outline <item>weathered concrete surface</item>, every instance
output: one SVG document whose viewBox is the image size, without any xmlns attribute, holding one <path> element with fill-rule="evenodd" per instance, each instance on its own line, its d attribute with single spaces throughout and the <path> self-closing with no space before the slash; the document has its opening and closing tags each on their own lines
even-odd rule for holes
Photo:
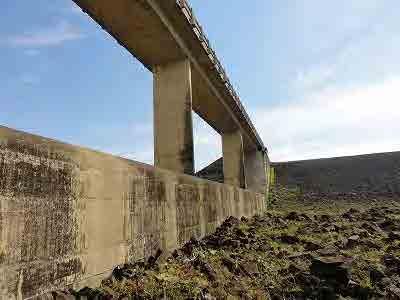
<svg viewBox="0 0 400 300">
<path fill-rule="evenodd" d="M 154 150 L 155 166 L 161 168 L 180 173 L 194 175 L 194 157 L 193 134 L 192 107 L 192 86 L 191 65 L 189 60 L 183 60 L 164 65 L 160 65 L 154 68 Z"/>
<path fill-rule="evenodd" d="M 267 189 L 267 185 L 268 179 L 267 180 L 268 168 L 268 159 L 265 153 L 259 151 L 253 150 L 255 151 L 247 151 L 244 155 L 245 168 L 246 188 L 255 191 L 259 193 L 266 193 Z"/>
<path fill-rule="evenodd" d="M 118 264 L 150 255 L 159 248 L 170 250 L 185 242 L 192 236 L 200 237 L 210 232 L 228 216 L 249 216 L 264 211 L 264 195 L 185 175 L 181 175 L 128 160 L 12 130 L 4 127 L 0 128 L 0 298 L 27 298 L 43 292 L 68 285 L 78 286 L 97 284 L 104 274 Z"/>
<path fill-rule="evenodd" d="M 400 195 L 400 152 L 393 152 L 389 153 L 384 153 L 344 157 L 300 161 L 277 163 L 272 164 L 275 174 L 275 183 L 292 188 L 298 188 L 305 192 L 318 193 L 368 193 L 380 195 L 388 195 L 393 194 Z"/>
<path fill-rule="evenodd" d="M 244 157 L 244 149 L 242 136 L 239 131 L 228 133 L 222 135 L 223 161 L 224 161 L 223 165 L 224 183 L 238 187 L 246 188 L 245 172 Z"/>
</svg>

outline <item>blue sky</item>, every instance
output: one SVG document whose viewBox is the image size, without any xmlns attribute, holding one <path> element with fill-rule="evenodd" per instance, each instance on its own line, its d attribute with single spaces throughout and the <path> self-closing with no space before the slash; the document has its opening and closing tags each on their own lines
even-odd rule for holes
<svg viewBox="0 0 400 300">
<path fill-rule="evenodd" d="M 271 159 L 277 161 L 325 157 L 400 150 L 400 55 L 400 20 L 398 16 L 400 5 L 399 0 L 348 0 L 326 1 L 314 0 L 292 1 L 252 1 L 251 5 L 244 1 L 212 0 L 191 0 L 194 10 L 270 152 Z M 144 67 L 68 0 L 3 0 L 1 4 L 0 33 L 0 79 L 2 83 L 0 94 L 0 124 L 150 163 L 153 161 L 152 110 L 152 76 Z M 221 156 L 221 138 L 195 116 L 195 147 L 197 169 Z"/>
</svg>

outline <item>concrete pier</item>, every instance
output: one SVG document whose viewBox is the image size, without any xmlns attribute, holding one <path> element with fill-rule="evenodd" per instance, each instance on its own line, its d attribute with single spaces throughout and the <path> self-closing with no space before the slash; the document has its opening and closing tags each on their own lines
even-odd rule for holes
<svg viewBox="0 0 400 300">
<path fill-rule="evenodd" d="M 244 162 L 243 139 L 241 133 L 238 131 L 230 133 L 225 133 L 222 135 L 223 157 L 223 163 L 224 183 L 235 186 L 235 187 L 246 188 L 245 169 Z"/>
<path fill-rule="evenodd" d="M 245 172 L 247 188 L 251 190 L 255 191 L 259 193 L 266 193 L 267 187 L 267 172 L 268 164 L 266 154 L 261 151 L 255 150 L 253 151 L 246 151 L 244 155 L 245 165 Z"/>
<path fill-rule="evenodd" d="M 154 149 L 155 166 L 161 168 L 170 170 L 179 173 L 194 175 L 194 157 L 192 111 L 192 94 L 191 65 L 188 59 L 168 64 L 155 66 L 154 71 Z"/>
</svg>

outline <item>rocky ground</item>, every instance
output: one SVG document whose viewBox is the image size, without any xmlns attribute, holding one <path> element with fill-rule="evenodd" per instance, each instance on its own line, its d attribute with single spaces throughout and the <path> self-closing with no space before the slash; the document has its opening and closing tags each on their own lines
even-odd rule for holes
<svg viewBox="0 0 400 300">
<path fill-rule="evenodd" d="M 99 288 L 75 291 L 52 293 L 54 298 L 72 295 L 86 299 L 244 299 L 400 299 L 400 201 L 377 199 L 358 201 L 300 200 L 289 193 L 270 204 L 266 215 L 245 219 L 228 218 L 214 233 L 200 241 L 193 239 L 162 262 L 157 261 L 160 252 L 148 260 L 125 265 L 115 269 L 112 276 L 104 281 Z"/>
</svg>

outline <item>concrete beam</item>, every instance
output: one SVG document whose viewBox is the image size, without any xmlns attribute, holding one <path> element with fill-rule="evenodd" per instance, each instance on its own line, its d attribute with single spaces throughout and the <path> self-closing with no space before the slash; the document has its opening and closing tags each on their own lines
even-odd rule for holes
<svg viewBox="0 0 400 300">
<path fill-rule="evenodd" d="M 195 93 L 201 95 L 193 103 L 193 109 L 217 131 L 221 133 L 238 126 L 241 130 L 246 150 L 258 148 L 265 148 L 263 144 L 233 88 L 215 53 L 211 48 L 207 40 L 191 10 L 187 5 L 187 1 L 165 0 L 72 0 L 78 5 L 108 32 L 149 70 L 154 72 L 155 66 L 168 64 L 170 62 L 189 58 L 192 64 L 193 76 L 201 77 L 201 83 Z M 212 93 L 212 97 L 205 96 Z"/>
<path fill-rule="evenodd" d="M 242 135 L 239 130 L 234 132 L 222 134 L 223 157 L 223 161 L 224 183 L 227 184 L 242 188 L 246 188 L 246 184 L 244 164 L 244 155 L 243 140 Z"/>
<path fill-rule="evenodd" d="M 265 194 L 267 187 L 267 161 L 266 154 L 261 151 L 246 151 L 244 155 L 245 165 L 245 174 L 246 178 L 247 188 L 259 193 Z"/>
<path fill-rule="evenodd" d="M 153 71 L 154 77 L 154 152 L 155 166 L 161 168 L 181 173 L 193 175 L 194 171 L 193 123 L 192 118 L 192 93 L 191 70 L 191 65 L 188 59 L 167 64 L 155 66 Z"/>
</svg>

